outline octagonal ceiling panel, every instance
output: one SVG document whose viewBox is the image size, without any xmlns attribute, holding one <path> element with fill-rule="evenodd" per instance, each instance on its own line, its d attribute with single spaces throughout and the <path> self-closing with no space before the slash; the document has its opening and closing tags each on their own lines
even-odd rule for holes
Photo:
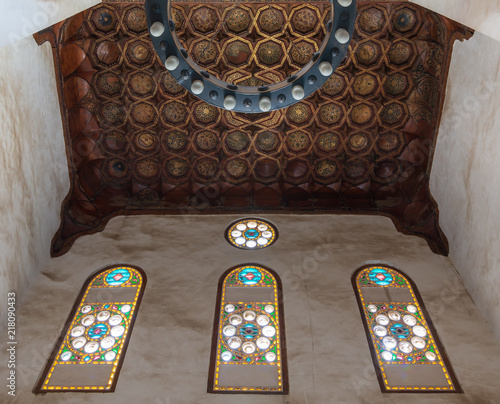
<svg viewBox="0 0 500 404">
<path fill-rule="evenodd" d="M 102 230 L 111 217 L 123 214 L 168 214 L 279 211 L 379 214 L 390 217 L 400 232 L 424 237 L 433 251 L 447 255 L 447 242 L 438 225 L 438 209 L 429 191 L 430 172 L 453 41 L 470 37 L 472 30 L 409 2 L 358 2 L 358 20 L 348 56 L 323 87 L 305 100 L 286 109 L 262 114 L 240 114 L 216 109 L 185 91 L 162 66 L 149 39 L 142 2 L 107 1 L 34 35 L 39 44 L 49 40 L 53 48 L 72 187 L 62 206 L 61 225 L 53 240 L 52 255 L 65 253 L 77 237 Z M 267 3 L 211 3 L 190 1 L 174 3 L 173 15 L 183 47 L 211 73 L 230 82 L 249 85 L 277 82 L 298 71 L 320 46 L 326 32 L 324 24 L 329 6 L 327 2 L 273 2 L 271 9 Z"/>
</svg>

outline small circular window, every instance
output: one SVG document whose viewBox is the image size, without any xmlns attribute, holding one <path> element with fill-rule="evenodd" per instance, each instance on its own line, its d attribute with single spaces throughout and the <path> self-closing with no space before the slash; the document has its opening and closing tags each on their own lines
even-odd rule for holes
<svg viewBox="0 0 500 404">
<path fill-rule="evenodd" d="M 237 248 L 246 249 L 258 249 L 267 247 L 273 244 L 276 240 L 278 236 L 278 232 L 275 226 L 269 222 L 261 219 L 251 218 L 244 219 L 240 219 L 230 224 L 226 230 L 225 236 L 229 243 Z"/>
</svg>

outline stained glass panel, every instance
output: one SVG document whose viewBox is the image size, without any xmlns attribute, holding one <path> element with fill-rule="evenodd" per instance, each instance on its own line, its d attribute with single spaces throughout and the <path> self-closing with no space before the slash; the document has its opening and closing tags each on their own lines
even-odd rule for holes
<svg viewBox="0 0 500 404">
<path fill-rule="evenodd" d="M 214 331 L 214 349 L 212 353 L 209 392 L 226 393 L 246 392 L 251 393 L 274 393 L 283 394 L 288 392 L 288 382 L 286 370 L 285 342 L 282 305 L 281 300 L 281 285 L 275 273 L 264 267 L 251 264 L 237 267 L 224 274 L 219 285 L 219 294 L 216 311 L 216 327 Z"/>
<path fill-rule="evenodd" d="M 409 278 L 396 269 L 385 266 L 367 266 L 358 270 L 353 277 L 353 282 L 368 338 L 369 343 L 382 391 L 427 392 L 462 392 L 435 330 L 428 316 L 418 291 Z"/>
<path fill-rule="evenodd" d="M 35 393 L 65 391 L 95 391 L 100 392 L 113 391 L 117 381 L 118 372 L 123 360 L 145 285 L 145 274 L 140 268 L 128 266 L 112 266 L 99 271 L 88 279 L 77 300 L 60 339 L 35 389 Z"/>
<path fill-rule="evenodd" d="M 278 234 L 276 227 L 268 221 L 262 219 L 250 218 L 241 219 L 230 224 L 226 230 L 225 235 L 229 243 L 235 247 L 242 249 L 259 249 L 267 247 L 273 244 L 277 240 Z"/>
</svg>

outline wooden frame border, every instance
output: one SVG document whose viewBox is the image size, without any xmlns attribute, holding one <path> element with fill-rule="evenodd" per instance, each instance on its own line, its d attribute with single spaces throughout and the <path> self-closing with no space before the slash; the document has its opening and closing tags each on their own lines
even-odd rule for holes
<svg viewBox="0 0 500 404">
<path fill-rule="evenodd" d="M 367 340 L 380 387 L 382 393 L 422 393 L 427 394 L 431 393 L 435 394 L 446 393 L 463 393 L 462 388 L 456 376 L 443 344 L 436 330 L 429 314 L 426 308 L 417 286 L 409 276 L 399 269 L 382 263 L 378 264 L 374 263 L 363 266 L 355 270 L 351 277 L 351 282 L 355 293 Z M 419 304 L 424 317 L 431 332 L 435 342 L 439 350 L 444 364 L 452 382 L 454 390 L 390 390 L 386 388 L 373 342 L 370 333 L 370 328 L 367 322 L 356 280 L 359 273 L 364 269 L 375 266 L 386 267 L 399 273 L 406 278 L 410 285 Z"/>
<path fill-rule="evenodd" d="M 93 393 L 110 393 L 115 391 L 119 376 L 131 337 L 142 299 L 147 281 L 147 276 L 144 270 L 138 266 L 121 263 L 109 265 L 95 271 L 87 278 L 78 295 L 68 316 L 64 326 L 53 348 L 44 368 L 37 381 L 32 391 L 36 395 L 40 394 L 64 392 Z M 110 269 L 121 267 L 128 267 L 132 268 L 140 273 L 142 277 L 142 283 L 137 300 L 135 312 L 130 320 L 129 331 L 123 345 L 122 352 L 117 365 L 114 379 L 109 389 L 105 390 L 91 390 L 87 389 L 83 390 L 77 389 L 42 390 L 42 387 L 52 366 L 61 345 L 63 343 L 73 319 L 81 303 L 83 297 L 90 283 L 100 274 Z"/>
<path fill-rule="evenodd" d="M 284 312 L 283 297 L 283 292 L 281 280 L 278 274 L 273 270 L 261 264 L 253 263 L 246 263 L 234 266 L 225 271 L 220 277 L 218 283 L 217 294 L 213 327 L 211 350 L 207 388 L 207 393 L 218 394 L 250 394 L 273 395 L 285 395 L 289 394 L 289 386 L 286 341 Z M 283 391 L 278 392 L 270 391 L 234 391 L 214 390 L 215 372 L 217 357 L 217 343 L 218 337 L 223 284 L 227 276 L 234 270 L 244 266 L 252 266 L 261 267 L 270 272 L 275 277 L 278 294 L 278 311 L 280 318 L 279 324 L 281 353 L 282 387 Z"/>
</svg>

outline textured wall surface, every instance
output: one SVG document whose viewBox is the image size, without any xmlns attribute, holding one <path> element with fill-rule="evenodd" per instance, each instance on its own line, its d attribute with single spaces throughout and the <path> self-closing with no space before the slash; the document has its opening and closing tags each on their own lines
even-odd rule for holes
<svg viewBox="0 0 500 404">
<path fill-rule="evenodd" d="M 53 74 L 53 61 L 50 46 L 46 45 L 38 47 L 32 38 L 26 38 L 14 45 L 0 49 L 0 246 L 0 296 L 7 296 L 7 290 L 16 290 L 21 293 L 28 285 L 31 278 L 35 277 L 48 261 L 50 241 L 57 228 L 61 201 L 69 186 L 68 174 L 56 84 Z M 0 305 L 0 319 L 5 318 L 6 308 L 4 301 Z"/>
<path fill-rule="evenodd" d="M 69 1 L 59 0 L 27 0 L 11 2 L 5 0 L 1 2 L 2 12 L 0 15 L 0 47 L 6 46 L 31 35 L 36 32 L 101 2 L 101 0 L 73 0 Z"/>
<path fill-rule="evenodd" d="M 500 287 L 500 213 L 498 209 L 500 202 L 500 175 L 496 161 L 500 152 L 500 140 L 499 136 L 500 118 L 498 111 L 500 103 L 500 43 L 486 36 L 477 33 L 468 43 L 456 43 L 450 71 L 447 93 L 431 178 L 431 189 L 440 207 L 440 223 L 450 242 L 450 256 L 473 298 L 494 330 L 496 337 L 500 340 L 500 300 L 498 291 Z"/>
<path fill-rule="evenodd" d="M 17 403 L 70 403 L 227 404 L 231 403 L 304 404 L 406 403 L 410 404 L 425 403 L 488 404 L 497 402 L 498 379 L 500 375 L 500 350 L 480 313 L 474 306 L 448 259 L 431 253 L 423 239 L 400 235 L 388 218 L 332 215 L 270 215 L 266 217 L 277 224 L 280 235 L 275 245 L 260 251 L 238 250 L 225 242 L 223 230 L 237 216 L 219 215 L 215 216 L 142 216 L 113 218 L 103 232 L 79 238 L 67 255 L 51 259 L 38 280 L 18 309 Z M 256 261 L 273 269 L 282 277 L 290 383 L 290 396 L 214 395 L 206 394 L 212 329 L 218 279 L 225 270 L 235 265 Z M 379 388 L 351 282 L 351 275 L 358 266 L 375 261 L 386 263 L 402 269 L 416 282 L 466 394 L 382 394 Z M 115 393 L 52 393 L 34 398 L 31 390 L 85 280 L 94 270 L 117 261 L 138 265 L 146 271 L 148 278 L 146 289 Z M 5 350 L 1 350 L 0 363 L 6 363 Z"/>
<path fill-rule="evenodd" d="M 500 17 L 500 0 L 442 0 L 438 1 L 432 0 L 410 0 L 413 2 L 430 9 L 466 25 L 482 33 L 500 41 L 500 25 L 498 24 Z"/>
</svg>

